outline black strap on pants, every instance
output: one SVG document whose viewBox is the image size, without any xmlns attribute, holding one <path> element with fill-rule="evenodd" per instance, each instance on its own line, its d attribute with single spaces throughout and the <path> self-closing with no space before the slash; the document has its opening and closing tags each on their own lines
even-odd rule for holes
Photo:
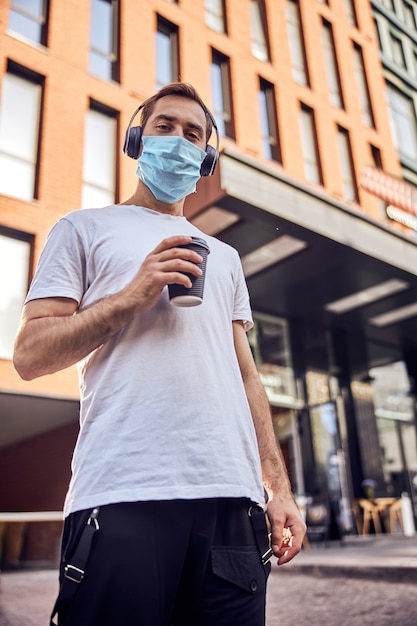
<svg viewBox="0 0 417 626">
<path fill-rule="evenodd" d="M 100 508 L 94 508 L 83 531 L 74 553 L 70 561 L 65 567 L 64 576 L 50 619 L 50 626 L 56 626 L 54 620 L 55 616 L 69 605 L 76 593 L 79 585 L 83 580 L 85 573 L 85 568 L 90 551 L 93 537 L 99 526 L 97 519 Z"/>
<path fill-rule="evenodd" d="M 266 528 L 265 511 L 259 506 L 254 505 L 249 508 L 248 512 L 252 525 L 262 563 L 265 566 L 273 555 L 273 552 L 269 543 L 268 533 L 265 532 Z"/>
</svg>

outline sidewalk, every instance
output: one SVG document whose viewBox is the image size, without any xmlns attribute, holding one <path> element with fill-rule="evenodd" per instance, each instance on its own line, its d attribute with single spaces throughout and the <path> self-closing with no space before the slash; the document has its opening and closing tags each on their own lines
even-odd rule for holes
<svg viewBox="0 0 417 626">
<path fill-rule="evenodd" d="M 272 603 L 284 585 L 291 585 L 292 575 L 296 581 L 299 574 L 309 576 L 312 581 L 321 578 L 336 578 L 351 579 L 368 579 L 368 581 L 383 581 L 394 584 L 417 582 L 417 537 L 405 537 L 401 535 L 387 535 L 379 536 L 372 535 L 365 537 L 349 537 L 341 541 L 334 541 L 323 544 L 312 544 L 310 550 L 304 550 L 291 562 L 280 568 L 276 566 L 274 558 L 268 593 Z M 12 572 L 2 572 L 0 578 L 0 626 L 46 626 L 48 618 L 57 590 L 57 570 L 21 570 Z"/>
<path fill-rule="evenodd" d="M 410 537 L 399 535 L 375 535 L 346 537 L 341 541 L 334 541 L 316 544 L 311 543 L 311 548 L 303 551 L 291 562 L 285 566 L 288 572 L 310 574 L 335 577 L 340 575 L 361 578 L 381 579 L 394 582 L 417 582 L 417 535 Z"/>
</svg>

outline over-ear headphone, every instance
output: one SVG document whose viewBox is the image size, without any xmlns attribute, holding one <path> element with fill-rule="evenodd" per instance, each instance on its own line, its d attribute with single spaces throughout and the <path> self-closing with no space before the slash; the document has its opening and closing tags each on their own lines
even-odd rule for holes
<svg viewBox="0 0 417 626">
<path fill-rule="evenodd" d="M 123 153 L 133 159 L 137 160 L 139 157 L 141 145 L 142 131 L 142 126 L 132 126 L 133 121 L 145 104 L 141 104 L 134 112 L 130 120 L 125 136 L 123 147 Z M 217 126 L 213 116 L 208 109 L 204 109 L 205 113 L 209 116 L 216 134 L 216 149 L 209 145 L 206 145 L 206 156 L 201 165 L 200 172 L 201 176 L 211 176 L 214 172 L 219 156 L 219 136 Z"/>
</svg>

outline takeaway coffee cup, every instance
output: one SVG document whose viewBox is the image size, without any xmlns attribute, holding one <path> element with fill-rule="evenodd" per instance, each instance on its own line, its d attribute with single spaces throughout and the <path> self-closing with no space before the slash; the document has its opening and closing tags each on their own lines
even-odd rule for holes
<svg viewBox="0 0 417 626">
<path fill-rule="evenodd" d="M 192 282 L 192 287 L 188 288 L 178 283 L 168 285 L 170 303 L 175 306 L 180 307 L 192 307 L 202 304 L 203 297 L 207 257 L 210 251 L 207 243 L 204 239 L 197 237 L 192 237 L 192 241 L 188 244 L 183 245 L 178 247 L 190 249 L 198 253 L 203 259 L 199 266 L 203 273 L 199 276 L 195 276 L 191 274 L 186 274 Z"/>
</svg>

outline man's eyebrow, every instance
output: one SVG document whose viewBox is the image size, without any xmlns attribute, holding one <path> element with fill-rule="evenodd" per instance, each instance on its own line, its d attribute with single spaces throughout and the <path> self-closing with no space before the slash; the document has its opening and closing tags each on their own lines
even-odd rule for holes
<svg viewBox="0 0 417 626">
<path fill-rule="evenodd" d="M 175 122 L 179 120 L 176 116 L 172 116 L 167 114 L 159 114 L 154 118 L 154 122 L 162 121 Z M 204 127 L 199 124 L 192 122 L 187 122 L 186 127 L 190 129 L 193 129 L 199 132 L 201 136 L 204 136 L 205 132 L 205 131 Z"/>
</svg>

